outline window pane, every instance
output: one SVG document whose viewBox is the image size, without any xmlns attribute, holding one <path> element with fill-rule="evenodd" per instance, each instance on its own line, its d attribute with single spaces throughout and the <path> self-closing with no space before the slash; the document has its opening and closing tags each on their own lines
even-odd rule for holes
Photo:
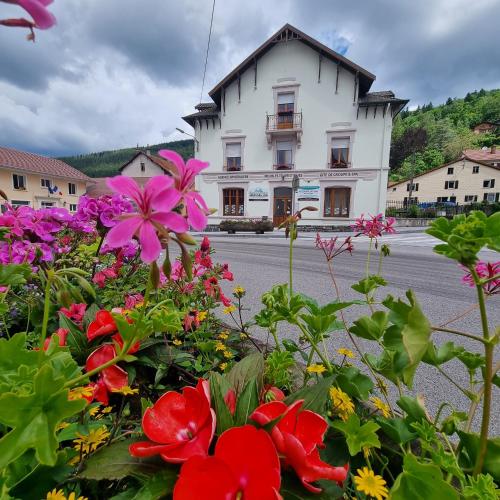
<svg viewBox="0 0 500 500">
<path fill-rule="evenodd" d="M 332 141 L 332 147 L 337 148 L 348 148 L 350 143 L 350 140 L 347 136 L 346 138 L 333 138 Z"/>
<path fill-rule="evenodd" d="M 229 143 L 227 144 L 226 145 L 226 157 L 241 157 L 241 143 Z"/>
<path fill-rule="evenodd" d="M 293 104 L 295 95 L 293 92 L 288 92 L 286 93 L 279 93 L 277 97 L 277 101 L 278 105 L 283 104 L 289 104 L 289 103 Z"/>
</svg>

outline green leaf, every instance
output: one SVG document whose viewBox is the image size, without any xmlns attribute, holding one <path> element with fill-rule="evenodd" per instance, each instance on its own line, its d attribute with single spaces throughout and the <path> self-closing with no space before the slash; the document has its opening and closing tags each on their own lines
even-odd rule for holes
<svg viewBox="0 0 500 500">
<path fill-rule="evenodd" d="M 379 416 L 381 417 L 376 417 L 376 421 L 380 426 L 382 430 L 390 439 L 396 443 L 400 444 L 404 444 L 410 441 L 416 437 L 416 433 L 412 432 L 409 427 L 405 420 L 398 418 L 389 419 Z"/>
<path fill-rule="evenodd" d="M 352 366 L 351 367 L 344 366 L 340 370 L 335 381 L 337 386 L 350 396 L 362 400 L 367 400 L 371 391 L 373 390 L 374 386 L 371 378 L 361 373 L 359 369 Z"/>
<path fill-rule="evenodd" d="M 31 276 L 32 272 L 31 266 L 28 264 L 9 264 L 5 265 L 0 265 L 0 286 L 9 286 L 20 285 L 26 283 L 26 280 Z"/>
<path fill-rule="evenodd" d="M 237 399 L 236 407 L 234 417 L 234 426 L 240 426 L 246 424 L 249 416 L 257 407 L 259 403 L 259 393 L 257 387 L 257 383 L 255 379 L 249 381 Z"/>
<path fill-rule="evenodd" d="M 428 348 L 422 359 L 423 362 L 429 364 L 433 366 L 438 366 L 447 362 L 455 357 L 455 352 L 456 348 L 453 342 L 446 342 L 437 349 L 433 343 L 429 343 Z"/>
<path fill-rule="evenodd" d="M 414 455 L 406 454 L 404 458 L 403 472 L 397 477 L 390 491 L 390 496 L 391 500 L 458 500 L 459 496 L 455 489 L 443 479 L 441 471 L 436 465 L 419 463 Z"/>
<path fill-rule="evenodd" d="M 210 375 L 210 388 L 212 404 L 216 414 L 216 426 L 217 434 L 219 435 L 226 430 L 234 426 L 234 420 L 224 400 L 224 396 L 229 388 L 228 381 L 218 373 L 212 372 Z"/>
<path fill-rule="evenodd" d="M 143 485 L 132 498 L 134 500 L 159 500 L 164 498 L 173 493 L 174 487 L 178 477 L 178 469 L 171 466 L 152 475 Z"/>
<path fill-rule="evenodd" d="M 338 486 L 336 482 L 324 480 L 316 481 L 313 483 L 322 489 L 321 493 L 313 493 L 308 491 L 302 484 L 293 471 L 282 471 L 282 484 L 280 489 L 280 493 L 285 500 L 305 500 L 309 499 L 314 500 L 331 500 L 343 498 L 343 489 Z"/>
<path fill-rule="evenodd" d="M 366 295 L 378 288 L 382 286 L 386 286 L 387 284 L 386 280 L 380 276 L 376 275 L 370 275 L 369 277 L 362 279 L 357 283 L 352 285 L 351 288 L 361 294 Z"/>
<path fill-rule="evenodd" d="M 380 442 L 376 432 L 380 427 L 377 423 L 370 421 L 362 425 L 361 425 L 359 417 L 354 413 L 349 416 L 348 421 L 335 421 L 330 425 L 341 432 L 345 435 L 350 455 L 354 456 L 363 450 L 363 448 L 380 448 Z"/>
<path fill-rule="evenodd" d="M 468 476 L 469 485 L 464 488 L 463 491 L 464 498 L 468 500 L 498 500 L 500 497 L 500 489 L 497 488 L 491 475 L 487 474 L 480 474 L 475 477 Z"/>
<path fill-rule="evenodd" d="M 167 466 L 161 459 L 139 459 L 130 455 L 129 450 L 129 446 L 136 440 L 126 440 L 113 443 L 100 449 L 86 460 L 84 469 L 77 475 L 82 478 L 94 480 L 118 480 L 130 476 L 136 477 L 142 479 L 158 473 Z"/>
<path fill-rule="evenodd" d="M 295 401 L 300 400 L 304 400 L 303 409 L 307 409 L 320 414 L 324 415 L 326 403 L 329 398 L 329 390 L 335 380 L 335 376 L 329 376 L 331 377 L 324 378 L 314 385 L 305 387 L 291 394 L 285 399 L 285 403 L 289 405 Z"/>
<path fill-rule="evenodd" d="M 491 474 L 496 482 L 500 481 L 500 437 L 495 437 L 491 439 L 488 439 L 486 452 L 483 469 L 481 472 Z M 465 461 L 468 468 L 472 468 L 475 464 L 479 447 L 479 435 L 472 433 L 467 433 L 462 431 L 458 431 L 460 442 L 467 455 L 462 454 L 461 459 Z"/>
<path fill-rule="evenodd" d="M 233 366 L 229 373 L 226 375 L 226 379 L 235 391 L 237 396 L 241 393 L 249 381 L 255 379 L 257 383 L 257 387 L 260 393 L 263 384 L 264 364 L 264 359 L 261 353 L 256 352 L 247 356 Z"/>
<path fill-rule="evenodd" d="M 384 311 L 375 311 L 371 317 L 367 316 L 363 316 L 354 322 L 349 331 L 359 337 L 371 340 L 377 340 L 381 338 L 388 324 L 388 314 Z"/>
<path fill-rule="evenodd" d="M 56 436 L 56 430 L 58 423 L 82 410 L 87 403 L 83 400 L 68 401 L 68 389 L 63 389 L 66 379 L 58 374 L 50 364 L 45 364 L 37 372 L 33 380 L 33 392 L 29 394 L 7 392 L 0 395 L 0 422 L 11 428 L 0 440 L 0 469 L 1 469 L 24 453 L 27 449 L 35 448 L 37 460 L 44 465 L 55 465 L 57 457 L 58 442 Z"/>
<path fill-rule="evenodd" d="M 408 423 L 414 422 L 427 421 L 429 420 L 425 408 L 419 399 L 408 396 L 402 396 L 398 401 L 397 399 L 397 404 L 403 411 L 407 413 L 407 417 L 406 419 Z"/>
<path fill-rule="evenodd" d="M 408 387 L 412 388 L 413 379 L 418 365 L 427 351 L 432 330 L 429 322 L 423 313 L 413 293 L 410 289 L 406 294 L 409 302 L 409 305 L 400 300 L 396 301 L 390 296 L 382 302 L 390 310 L 389 319 L 398 327 L 404 349 L 408 356 L 409 360 L 407 365 L 403 370 L 403 380 Z"/>
</svg>

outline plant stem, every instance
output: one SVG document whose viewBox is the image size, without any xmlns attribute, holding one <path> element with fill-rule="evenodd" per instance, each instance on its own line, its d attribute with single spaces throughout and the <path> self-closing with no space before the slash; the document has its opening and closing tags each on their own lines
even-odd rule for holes
<svg viewBox="0 0 500 500">
<path fill-rule="evenodd" d="M 464 332 L 452 329 L 450 329 L 438 326 L 431 326 L 432 330 L 437 331 L 446 332 L 465 337 L 484 343 L 489 343 L 484 340 L 484 338 L 471 334 Z"/>
<path fill-rule="evenodd" d="M 325 365 L 331 374 L 332 370 L 331 364 L 327 356 L 326 358 L 317 346 L 314 340 L 300 322 L 296 322 L 296 324 L 307 339 L 311 345 L 312 349 L 316 352 L 319 357 L 324 365 Z"/>
<path fill-rule="evenodd" d="M 43 358 L 43 351 L 45 340 L 47 335 L 48 323 L 49 319 L 50 301 L 50 294 L 52 279 L 52 271 L 48 270 L 46 277 L 46 280 L 44 300 L 44 307 L 42 325 L 42 330 L 40 340 L 40 347 L 39 345 L 40 353 L 40 363 Z"/>
<path fill-rule="evenodd" d="M 473 471 L 473 475 L 479 474 L 482 470 L 487 449 L 487 445 L 491 408 L 492 389 L 493 367 L 493 355 L 494 345 L 490 342 L 490 338 L 484 294 L 483 286 L 474 266 L 470 266 L 470 271 L 476 285 L 476 289 L 477 293 L 481 319 L 481 323 L 483 332 L 485 356 L 485 367 L 483 376 L 484 384 L 483 409 L 479 442 L 479 447 L 476 462 Z"/>
<path fill-rule="evenodd" d="M 290 234 L 289 257 L 289 298 L 291 299 L 293 292 L 293 244 L 295 233 L 295 226 L 292 222 L 290 229 Z"/>
<path fill-rule="evenodd" d="M 369 276 L 370 268 L 370 257 L 372 248 L 373 240 L 374 239 L 370 238 L 369 248 L 368 250 L 366 264 L 366 278 L 370 277 Z"/>
<path fill-rule="evenodd" d="M 120 354 L 103 364 L 88 372 L 68 381 L 64 386 L 64 388 L 70 388 L 86 380 L 105 369 L 116 364 L 123 359 L 123 356 Z"/>
<path fill-rule="evenodd" d="M 470 399 L 471 396 L 468 391 L 463 388 L 454 380 L 438 365 L 436 367 L 439 372 L 451 383 L 458 389 L 467 397 Z"/>
</svg>

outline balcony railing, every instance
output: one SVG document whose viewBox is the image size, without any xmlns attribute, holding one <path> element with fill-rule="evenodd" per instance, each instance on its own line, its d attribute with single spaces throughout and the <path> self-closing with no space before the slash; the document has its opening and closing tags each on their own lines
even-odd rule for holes
<svg viewBox="0 0 500 500">
<path fill-rule="evenodd" d="M 299 113 L 291 113 L 270 115 L 266 115 L 266 130 L 269 131 L 283 130 L 294 129 L 302 129 L 302 112 Z"/>
<path fill-rule="evenodd" d="M 328 164 L 328 168 L 334 169 L 343 168 L 350 168 L 351 166 L 351 162 L 336 162 L 334 163 L 330 163 Z"/>
<path fill-rule="evenodd" d="M 233 165 L 227 166 L 229 165 L 224 165 L 223 167 L 223 171 L 228 172 L 236 172 L 244 170 L 242 165 Z"/>
<path fill-rule="evenodd" d="M 293 170 L 294 168 L 294 164 L 292 163 L 290 164 L 274 164 L 273 167 L 274 170 Z"/>
</svg>

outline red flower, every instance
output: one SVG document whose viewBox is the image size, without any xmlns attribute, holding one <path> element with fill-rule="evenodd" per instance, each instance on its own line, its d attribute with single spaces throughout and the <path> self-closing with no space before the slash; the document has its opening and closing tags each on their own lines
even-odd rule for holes
<svg viewBox="0 0 500 500">
<path fill-rule="evenodd" d="M 99 377 L 95 387 L 94 398 L 106 405 L 109 403 L 109 393 L 118 390 L 128 385 L 128 376 L 127 372 L 115 364 L 99 372 L 98 377 Z M 104 344 L 90 354 L 86 362 L 86 371 L 88 372 L 101 366 L 115 357 L 116 353 L 115 347 L 111 344 Z"/>
<path fill-rule="evenodd" d="M 223 266 L 222 279 L 229 280 L 227 281 L 232 281 L 234 280 L 234 276 L 232 272 L 229 271 L 229 267 L 228 264 L 223 264 Z"/>
<path fill-rule="evenodd" d="M 57 335 L 59 340 L 58 345 L 61 346 L 65 346 L 66 344 L 67 335 L 69 334 L 69 330 L 64 328 L 58 328 L 54 334 L 52 335 Z M 51 335 L 50 337 L 46 338 L 44 342 L 44 346 L 43 349 L 45 352 L 48 348 L 50 344 L 52 337 Z"/>
<path fill-rule="evenodd" d="M 194 311 L 190 311 L 184 316 L 183 321 L 183 326 L 185 331 L 187 332 L 197 328 L 200 326 L 199 314 L 199 310 L 192 310 Z"/>
<path fill-rule="evenodd" d="M 261 405 L 254 412 L 250 418 L 261 425 L 265 425 L 279 417 L 282 417 L 271 431 L 271 436 L 278 452 L 283 458 L 284 465 L 288 465 L 293 468 L 304 486 L 311 492 L 320 493 L 321 489 L 312 485 L 311 482 L 322 479 L 333 480 L 340 484 L 347 478 L 348 465 L 341 467 L 334 467 L 322 461 L 319 455 L 318 447 L 324 448 L 323 438 L 329 424 L 319 415 L 309 410 L 299 411 L 304 403 L 302 399 L 289 406 L 280 401 L 275 401 Z"/>
<path fill-rule="evenodd" d="M 83 303 L 79 304 L 71 304 L 70 309 L 64 308 L 60 308 L 60 312 L 73 321 L 77 324 L 81 324 L 83 320 L 85 312 L 87 305 Z"/>
<path fill-rule="evenodd" d="M 279 459 L 272 441 L 264 430 L 258 430 L 250 425 L 228 429 L 220 436 L 216 444 L 214 456 L 206 457 L 197 456 L 190 459 L 182 466 L 179 478 L 175 486 L 173 496 L 174 500 L 197 500 L 202 498 L 208 500 L 275 500 L 283 498 L 278 494 L 281 482 Z"/>
<path fill-rule="evenodd" d="M 194 253 L 194 257 L 195 263 L 201 266 L 205 269 L 212 269 L 213 265 L 212 259 L 211 258 L 209 254 L 206 254 L 201 251 L 202 250 L 198 250 Z"/>
<path fill-rule="evenodd" d="M 106 280 L 109 279 L 114 279 L 118 277 L 118 275 L 114 267 L 104 268 L 103 270 L 96 273 L 92 280 L 95 284 L 97 284 L 99 288 L 104 288 Z"/>
<path fill-rule="evenodd" d="M 203 281 L 203 286 L 204 284 L 205 291 L 208 296 L 215 297 L 220 290 L 219 288 L 218 281 L 216 277 L 213 276 Z"/>
<path fill-rule="evenodd" d="M 196 387 L 184 387 L 181 394 L 174 391 L 167 392 L 160 397 L 154 405 L 145 411 L 142 422 L 143 431 L 151 441 L 138 442 L 131 445 L 129 449 L 131 455 L 138 457 L 145 457 L 159 454 L 165 461 L 175 463 L 183 462 L 194 456 L 206 456 L 215 431 L 216 421 L 215 413 L 210 407 L 210 399 L 208 381 L 200 379 Z"/>
<path fill-rule="evenodd" d="M 109 311 L 101 310 L 96 313 L 95 319 L 90 324 L 87 331 L 87 335 L 88 341 L 92 341 L 99 336 L 109 335 L 117 330 L 115 322 L 112 315 Z"/>
<path fill-rule="evenodd" d="M 206 253 L 208 253 L 210 250 L 210 241 L 208 237 L 206 236 L 204 236 L 200 245 L 200 248 L 201 252 Z"/>
<path fill-rule="evenodd" d="M 265 403 L 273 401 L 282 401 L 285 399 L 285 395 L 282 390 L 274 386 L 267 385 L 263 387 L 260 398 L 260 403 Z"/>
<path fill-rule="evenodd" d="M 220 291 L 220 300 L 225 307 L 228 307 L 232 305 L 232 303 L 231 299 L 227 297 Z"/>
<path fill-rule="evenodd" d="M 237 400 L 235 391 L 233 389 L 229 389 L 224 397 L 224 401 L 229 410 L 232 416 L 233 415 L 234 415 L 236 408 L 236 402 Z"/>
</svg>

